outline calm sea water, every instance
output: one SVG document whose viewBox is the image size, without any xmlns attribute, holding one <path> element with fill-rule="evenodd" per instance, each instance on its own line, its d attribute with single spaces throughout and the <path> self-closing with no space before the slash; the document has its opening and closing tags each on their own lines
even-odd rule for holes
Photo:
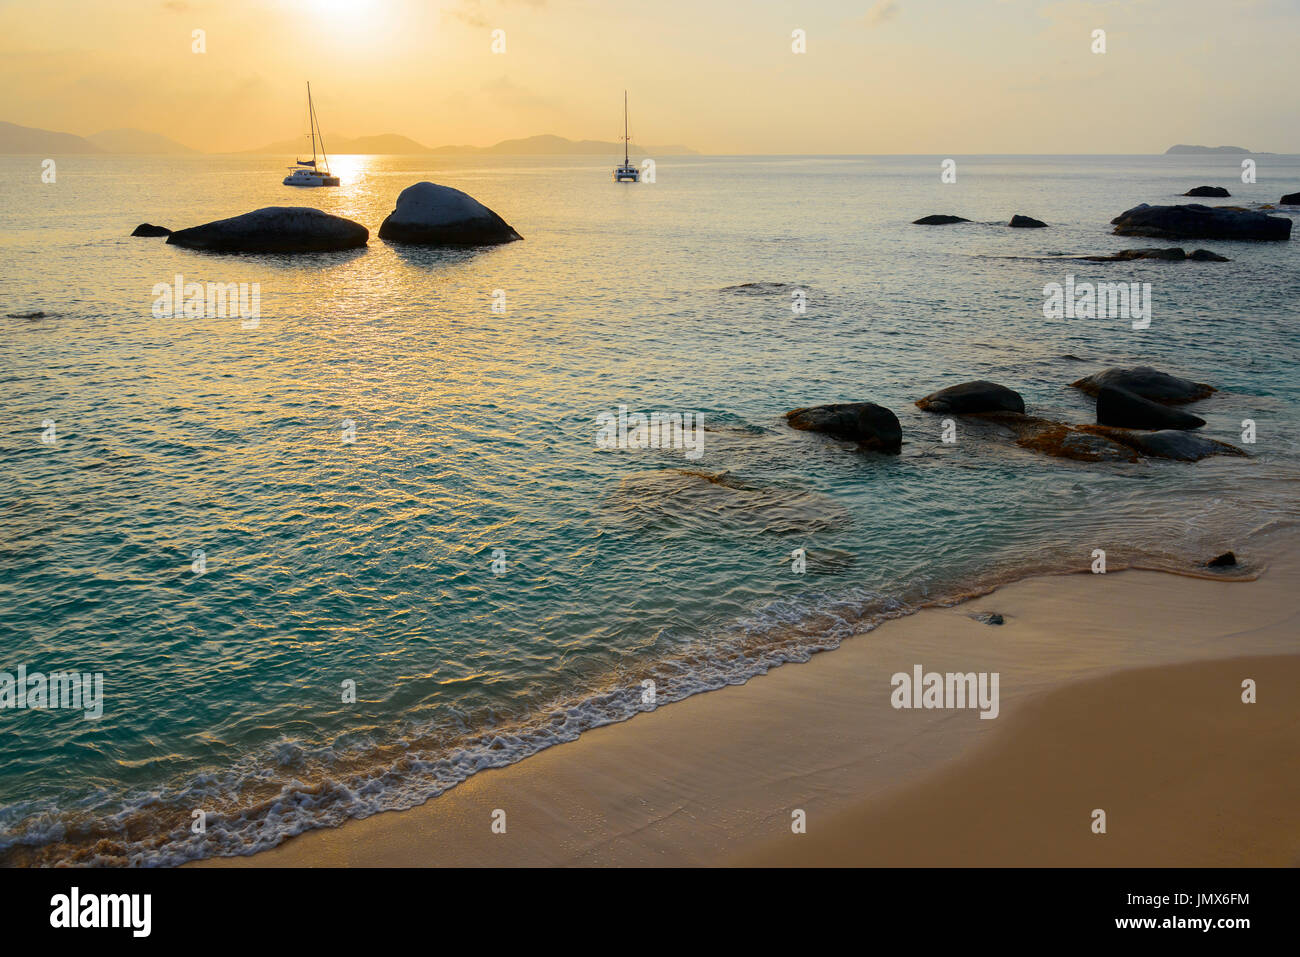
<svg viewBox="0 0 1300 957">
<path fill-rule="evenodd" d="M 1027 573 L 1084 568 L 1100 546 L 1112 561 L 1186 567 L 1297 515 L 1300 391 L 1297 243 L 1193 243 L 1232 257 L 1230 264 L 1080 263 L 1050 258 L 1167 243 L 1110 236 L 1109 219 L 1138 202 L 1167 203 L 1199 183 L 1227 184 L 1239 203 L 1267 203 L 1300 187 L 1300 157 L 1259 157 L 1259 184 L 1242 186 L 1235 157 L 957 157 L 957 184 L 940 183 L 939 157 L 661 158 L 655 184 L 612 185 L 610 159 L 338 157 L 341 189 L 292 191 L 277 157 L 188 158 L 64 157 L 54 184 L 41 184 L 39 157 L 0 157 L 0 314 L 44 310 L 48 319 L 4 318 L 0 436 L 0 669 L 103 672 L 104 717 L 69 712 L 0 710 L 0 860 L 158 864 L 269 847 L 298 831 L 423 801 L 469 776 L 645 709 L 642 681 L 655 681 L 659 705 L 805 658 L 889 616 Z M 941 386 L 983 377 L 1017 388 L 1038 415 L 1091 422 L 1091 402 L 1067 384 L 1103 367 L 1143 362 L 1214 384 L 1223 391 L 1196 407 L 1210 436 L 1240 444 L 1243 418 L 1258 423 L 1251 458 L 1113 465 L 1067 463 L 966 434 L 951 446 L 912 401 Z M 373 236 L 365 251 L 296 257 L 206 255 L 127 235 L 143 220 L 179 228 L 269 205 L 313 205 L 367 224 Z M 388 246 L 374 235 L 403 187 L 427 179 L 464 189 L 497 211 L 526 237 L 503 248 L 453 252 Z M 874 400 L 899 414 L 906 441 L 900 457 L 871 456 L 785 426 L 781 414 L 797 405 Z M 636 412 L 702 412 L 708 430 L 698 462 L 670 450 L 600 450 L 595 417 L 623 405 Z M 1045 320 L 1043 286 L 1075 279 L 1151 282 L 1154 319 L 1142 332 L 1123 319 Z M 236 318 L 154 319 L 154 285 L 184 280 L 260 284 L 261 324 L 250 331 Z M 930 212 L 963 214 L 976 224 L 932 229 L 908 225 Z M 1013 212 L 1047 220 L 1048 230 L 1005 229 Z M 189 831 L 194 809 L 208 812 L 206 836 Z M 795 548 L 808 549 L 807 575 L 790 569 Z M 806 313 L 792 312 L 794 290 L 806 291 Z"/>
</svg>

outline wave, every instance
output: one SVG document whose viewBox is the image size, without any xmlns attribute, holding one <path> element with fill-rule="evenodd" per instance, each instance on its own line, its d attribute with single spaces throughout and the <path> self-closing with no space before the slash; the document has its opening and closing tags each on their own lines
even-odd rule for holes
<svg viewBox="0 0 1300 957">
<path fill-rule="evenodd" d="M 820 593 L 773 601 L 681 651 L 649 661 L 630 663 L 581 694 L 552 702 L 521 721 L 492 728 L 409 726 L 391 738 L 343 738 L 317 747 L 286 738 L 222 771 L 210 771 L 171 786 L 139 790 L 122 797 L 99 791 L 66 808 L 25 802 L 0 810 L 0 863 L 9 866 L 173 866 L 204 857 L 246 855 L 269 849 L 297 834 L 424 803 L 482 770 L 506 766 L 592 730 L 701 693 L 743 683 L 781 665 L 805 661 L 883 623 L 929 607 L 951 606 L 986 594 L 1003 585 L 1032 576 L 1086 572 L 1075 548 L 1036 551 L 950 583 L 918 582 L 896 595 Z M 1221 579 L 1252 580 L 1261 570 L 1249 564 L 1223 572 L 1209 572 L 1180 555 L 1138 550 L 1108 554 L 1109 571 L 1138 568 Z M 1293 520 L 1272 519 L 1253 530 L 1252 540 L 1297 526 Z"/>
</svg>

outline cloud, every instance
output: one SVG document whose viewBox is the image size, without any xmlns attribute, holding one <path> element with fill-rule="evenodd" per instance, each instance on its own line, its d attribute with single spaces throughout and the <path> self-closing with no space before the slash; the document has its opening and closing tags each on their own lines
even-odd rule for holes
<svg viewBox="0 0 1300 957">
<path fill-rule="evenodd" d="M 487 21 L 483 12 L 481 0 L 462 0 L 458 4 L 443 11 L 443 17 L 457 20 L 470 26 L 482 28 L 487 27 Z"/>
<path fill-rule="evenodd" d="M 479 28 L 486 28 L 489 24 L 488 17 L 484 0 L 459 0 L 456 4 L 443 11 L 443 17 L 457 20 L 467 25 Z M 546 5 L 547 0 L 499 0 L 498 5 L 502 7 L 524 7 L 539 9 Z"/>
<path fill-rule="evenodd" d="M 870 27 L 881 25 L 895 18 L 900 11 L 899 5 L 893 0 L 878 0 L 858 22 Z"/>
</svg>

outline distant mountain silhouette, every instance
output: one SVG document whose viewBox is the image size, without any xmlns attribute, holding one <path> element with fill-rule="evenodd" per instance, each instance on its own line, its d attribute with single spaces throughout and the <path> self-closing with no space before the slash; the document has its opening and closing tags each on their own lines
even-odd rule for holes
<svg viewBox="0 0 1300 957">
<path fill-rule="evenodd" d="M 402 135 L 390 133 L 358 137 L 331 136 L 326 145 L 330 154 L 380 154 L 603 155 L 614 156 L 622 152 L 622 143 L 590 140 L 576 141 L 550 134 L 507 140 L 485 147 L 459 145 L 430 148 Z M 0 153 L 68 154 L 73 153 L 160 154 L 194 154 L 199 152 L 161 134 L 130 128 L 105 130 L 88 137 L 22 126 L 0 121 Z M 283 155 L 304 155 L 311 150 L 310 138 L 301 136 L 238 152 Z M 628 149 L 639 156 L 693 155 L 698 152 L 682 145 L 642 146 L 633 143 Z"/>
<path fill-rule="evenodd" d="M 486 147 L 455 145 L 430 148 L 397 133 L 353 138 L 337 136 L 326 141 L 330 154 L 359 153 L 400 154 L 577 155 L 615 154 L 622 152 L 622 143 L 587 140 L 576 141 L 550 134 L 508 140 Z M 310 151 L 310 139 L 299 138 L 270 144 L 242 152 L 281 154 Z M 679 155 L 697 152 L 685 146 L 642 147 L 633 143 L 630 151 L 641 154 Z"/>
<path fill-rule="evenodd" d="M 163 135 L 131 128 L 120 128 L 100 132 L 88 137 L 90 142 L 111 153 L 141 154 L 186 154 L 199 152 Z"/>
<path fill-rule="evenodd" d="M 590 140 L 575 141 L 551 134 L 543 134 L 524 138 L 506 140 L 489 147 L 444 146 L 432 151 L 438 153 L 477 153 L 523 155 L 608 154 L 622 152 L 622 143 Z M 662 155 L 695 154 L 695 150 L 679 145 L 648 147 L 630 144 L 629 151 L 642 154 L 655 153 Z"/>
<path fill-rule="evenodd" d="M 1198 145 L 1177 144 L 1166 150 L 1165 155 L 1176 154 L 1249 154 L 1254 151 L 1234 146 L 1224 146 L 1210 147 Z"/>
<path fill-rule="evenodd" d="M 422 154 L 432 152 L 429 148 L 407 137 L 396 134 L 380 134 L 370 136 L 356 137 L 332 136 L 328 138 L 325 145 L 329 154 L 363 153 L 380 154 Z M 296 152 L 300 155 L 309 154 L 311 149 L 310 137 L 303 135 L 298 137 L 264 145 L 255 149 L 240 151 L 246 153 L 287 154 Z"/>
<path fill-rule="evenodd" d="M 87 139 L 71 134 L 21 126 L 6 122 L 0 121 L 0 153 L 17 154 L 40 154 L 47 155 L 77 153 L 101 153 L 105 151 Z"/>
</svg>

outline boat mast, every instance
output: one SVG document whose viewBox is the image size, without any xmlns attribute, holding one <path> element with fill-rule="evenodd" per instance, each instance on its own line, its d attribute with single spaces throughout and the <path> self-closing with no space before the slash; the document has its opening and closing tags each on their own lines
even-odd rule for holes
<svg viewBox="0 0 1300 957">
<path fill-rule="evenodd" d="M 311 134 L 313 151 L 313 170 L 316 166 L 316 155 L 315 120 L 310 88 L 309 80 L 307 84 L 309 109 L 309 125 L 311 130 Z"/>
<path fill-rule="evenodd" d="M 315 143 L 319 129 L 318 121 L 314 112 L 314 107 L 310 93 L 310 85 L 308 82 L 309 102 L 309 108 L 311 115 L 313 130 L 313 160 L 315 160 Z M 323 137 L 323 133 L 319 133 L 321 156 L 323 162 L 326 175 L 329 175 L 328 159 Z"/>
<path fill-rule="evenodd" d="M 625 133 L 624 137 L 625 147 L 625 159 L 624 166 L 629 165 L 628 148 L 629 148 L 628 131 L 627 106 L 627 92 L 625 89 Z"/>
</svg>

